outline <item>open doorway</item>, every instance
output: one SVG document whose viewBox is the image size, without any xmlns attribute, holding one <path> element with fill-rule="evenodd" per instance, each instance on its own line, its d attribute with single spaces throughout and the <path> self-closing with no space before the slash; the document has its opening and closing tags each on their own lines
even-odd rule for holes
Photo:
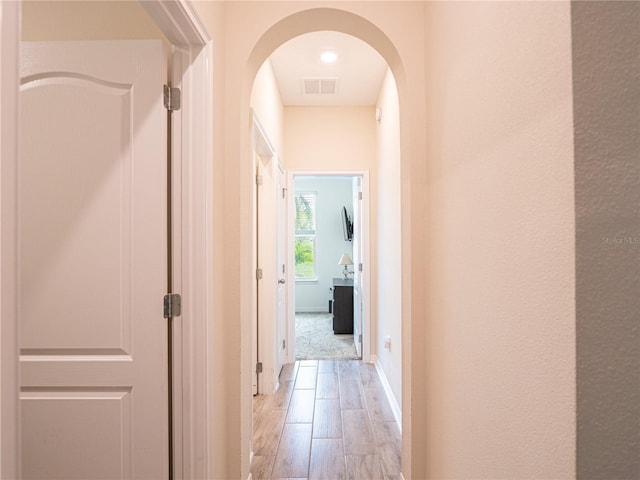
<svg viewBox="0 0 640 480">
<path fill-rule="evenodd" d="M 368 229 L 363 220 L 363 175 L 333 174 L 313 175 L 303 174 L 292 174 L 293 187 L 292 222 L 288 230 L 292 241 L 294 282 L 291 308 L 293 312 L 295 337 L 295 360 L 338 359 L 345 360 L 362 358 L 363 328 L 363 316 L 368 298 L 363 280 L 364 260 L 368 243 Z"/>
<path fill-rule="evenodd" d="M 260 299 L 260 287 L 265 286 L 274 296 L 278 283 L 283 280 L 287 307 L 284 335 L 280 332 L 275 307 L 266 312 L 258 305 L 257 314 L 259 325 L 254 338 L 268 347 L 256 362 L 256 375 L 265 387 L 260 393 L 269 393 L 277 389 L 280 364 L 274 359 L 281 354 L 285 364 L 301 359 L 336 358 L 361 358 L 364 362 L 378 364 L 380 372 L 388 370 L 396 399 L 400 396 L 402 346 L 401 341 L 401 302 L 402 288 L 397 269 L 400 263 L 400 164 L 398 99 L 394 77 L 385 60 L 365 42 L 341 32 L 321 31 L 301 35 L 279 46 L 261 66 L 254 81 L 251 97 L 251 107 L 272 147 L 269 157 L 279 159 L 286 172 L 287 240 L 285 266 L 276 261 L 276 216 L 272 214 L 262 233 L 257 227 L 258 251 L 267 234 L 274 243 L 261 257 L 271 264 L 263 268 L 263 261 L 258 265 L 256 295 Z M 315 224 L 298 229 L 299 243 L 295 242 L 295 198 L 302 198 L 307 205 L 313 204 L 320 187 L 308 184 L 316 177 L 326 182 L 343 181 L 343 189 L 335 185 L 327 188 L 333 225 L 333 250 L 305 267 L 308 271 L 296 271 L 296 255 L 315 254 Z M 309 327 L 325 323 L 327 338 L 343 340 L 336 335 L 352 335 L 355 354 L 340 351 L 338 355 L 312 332 L 313 343 L 296 338 L 296 312 L 299 320 L 306 320 Z M 334 330 L 336 294 L 349 290 L 347 303 L 351 306 L 347 322 L 350 328 Z M 365 192 L 362 202 L 367 215 L 357 215 L 358 190 L 352 183 L 358 178 Z M 330 48 L 337 52 L 338 60 L 328 64 L 319 59 L 320 53 Z M 324 352 L 300 351 L 298 343 L 322 345 Z M 357 238 L 345 241 L 345 219 L 352 225 Z M 259 190 L 269 191 L 269 179 L 265 175 Z M 365 245 L 357 251 L 352 248 L 359 238 Z M 295 177 L 306 184 L 297 193 Z M 343 278 L 343 253 L 349 278 Z M 273 189 L 272 199 L 280 196 L 281 189 Z M 367 224 L 355 229 L 361 218 Z M 321 79 L 336 79 L 331 85 Z M 314 91 L 312 78 L 319 82 Z M 251 138 L 257 138 L 255 127 Z M 343 283 L 334 285 L 334 278 Z M 366 70 L 366 82 L 361 72 Z M 344 338 L 348 348 L 350 339 Z"/>
</svg>

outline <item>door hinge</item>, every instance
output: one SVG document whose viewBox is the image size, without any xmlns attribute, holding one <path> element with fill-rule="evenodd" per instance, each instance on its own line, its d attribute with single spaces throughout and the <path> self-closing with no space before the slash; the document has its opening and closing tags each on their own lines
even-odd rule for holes
<svg viewBox="0 0 640 480">
<path fill-rule="evenodd" d="M 258 268 L 257 270 L 256 268 L 256 279 L 259 280 L 263 278 L 263 273 L 262 269 Z"/>
<path fill-rule="evenodd" d="M 256 365 L 256 373 L 258 374 L 263 372 L 263 366 L 262 362 L 258 362 Z"/>
<path fill-rule="evenodd" d="M 363 270 L 363 263 L 359 263 L 358 268 L 361 273 Z"/>
<path fill-rule="evenodd" d="M 362 334 L 359 334 L 358 341 L 360 343 L 362 343 Z"/>
<path fill-rule="evenodd" d="M 175 111 L 180 110 L 181 106 L 181 92 L 179 88 L 175 87 L 171 87 L 167 85 L 164 85 L 164 106 L 167 110 L 171 111 Z"/>
<path fill-rule="evenodd" d="M 285 350 L 286 346 L 286 341 L 284 338 L 282 341 L 282 349 Z"/>
<path fill-rule="evenodd" d="M 181 294 L 166 294 L 163 299 L 164 313 L 164 318 L 170 318 L 179 317 L 181 314 Z"/>
<path fill-rule="evenodd" d="M 263 182 L 263 176 L 258 174 L 257 176 L 256 174 L 256 185 L 258 186 L 262 186 Z"/>
<path fill-rule="evenodd" d="M 360 192 L 358 192 L 358 198 L 359 200 L 363 200 L 363 194 L 360 190 Z"/>
<path fill-rule="evenodd" d="M 283 199 L 287 197 L 286 196 L 287 188 L 282 188 L 282 197 Z"/>
</svg>

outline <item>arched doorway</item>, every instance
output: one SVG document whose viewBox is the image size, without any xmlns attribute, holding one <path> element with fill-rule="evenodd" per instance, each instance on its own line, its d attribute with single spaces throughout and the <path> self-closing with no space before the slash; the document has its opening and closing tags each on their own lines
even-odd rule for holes
<svg viewBox="0 0 640 480">
<path fill-rule="evenodd" d="M 342 10 L 320 8 L 302 11 L 288 16 L 272 25 L 256 42 L 247 60 L 241 97 L 240 125 L 248 124 L 244 120 L 249 118 L 249 101 L 252 85 L 259 68 L 275 49 L 285 42 L 299 35 L 319 30 L 333 30 L 352 35 L 366 42 L 378 51 L 385 59 L 395 77 L 401 108 L 408 96 L 403 65 L 400 55 L 390 39 L 383 31 L 361 16 Z M 410 306 L 406 300 L 411 298 L 410 252 L 408 248 L 403 254 L 401 280 L 404 287 L 402 324 L 404 341 L 411 330 Z M 405 451 L 411 444 L 411 408 L 402 408 L 406 412 L 403 418 L 403 430 L 405 437 L 403 441 L 403 470 L 406 475 L 411 475 L 411 455 Z M 411 393 L 411 349 L 407 348 L 403 353 L 403 405 L 410 405 Z M 251 305 L 253 292 L 252 278 L 239 278 L 241 297 L 241 305 Z M 402 148 L 401 167 L 404 177 L 408 175 L 409 163 L 404 152 L 408 151 L 408 136 L 406 132 L 407 122 L 402 122 Z M 241 190 L 246 191 L 254 179 L 249 163 L 239 167 L 240 183 L 245 186 Z M 250 144 L 249 129 L 242 129 L 240 133 L 240 158 L 244 159 L 252 157 L 245 147 Z M 251 331 L 250 313 L 245 310 L 244 314 L 240 312 L 242 317 L 241 338 L 247 339 L 251 336 L 244 334 Z M 241 238 L 253 238 L 253 226 L 248 222 L 240 226 Z M 408 208 L 411 196 L 404 191 L 402 197 L 403 208 Z M 246 362 L 244 371 L 251 370 L 251 364 L 245 353 L 241 358 Z M 402 228 L 403 244 L 411 244 L 405 240 L 410 231 Z M 251 415 L 251 408 L 243 406 L 241 415 Z M 252 346 L 244 343 L 242 348 L 248 351 Z M 243 425 L 250 423 L 250 418 L 241 420 Z M 242 378 L 243 385 L 247 379 Z M 253 218 L 250 214 L 245 218 Z"/>
</svg>

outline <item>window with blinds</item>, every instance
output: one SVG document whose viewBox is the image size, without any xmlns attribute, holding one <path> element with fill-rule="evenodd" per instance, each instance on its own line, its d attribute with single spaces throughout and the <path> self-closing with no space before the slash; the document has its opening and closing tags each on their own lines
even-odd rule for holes
<svg viewBox="0 0 640 480">
<path fill-rule="evenodd" d="M 308 193 L 297 193 L 295 197 L 295 271 L 296 279 L 303 280 L 312 280 L 316 278 L 315 269 L 315 257 L 316 197 L 315 193 L 306 192 Z"/>
</svg>

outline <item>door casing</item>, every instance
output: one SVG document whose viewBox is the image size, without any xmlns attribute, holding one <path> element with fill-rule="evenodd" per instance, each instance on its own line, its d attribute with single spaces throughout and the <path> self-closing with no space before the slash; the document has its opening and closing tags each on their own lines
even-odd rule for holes
<svg viewBox="0 0 640 480">
<path fill-rule="evenodd" d="M 363 327 L 362 352 L 362 361 L 369 363 L 374 363 L 376 359 L 371 356 L 370 289 L 371 264 L 370 257 L 370 205 L 369 170 L 317 170 L 295 169 L 287 171 L 287 192 L 295 192 L 295 176 L 341 177 L 361 177 L 363 197 L 362 204 L 362 231 L 367 233 L 363 234 L 361 258 L 364 268 L 362 274 L 364 278 L 362 327 Z M 287 248 L 288 256 L 287 263 L 292 267 L 288 269 L 286 277 L 287 293 L 287 317 L 292 320 L 287 324 L 287 346 L 286 361 L 290 363 L 295 362 L 295 272 L 293 266 L 295 263 L 294 255 L 295 219 L 295 213 L 293 208 L 289 208 L 287 218 Z"/>
<path fill-rule="evenodd" d="M 254 214 L 256 218 L 256 267 L 261 270 L 262 278 L 256 280 L 256 291 L 254 297 L 254 322 L 252 346 L 257 361 L 251 363 L 261 362 L 263 367 L 262 372 L 257 377 L 257 394 L 273 394 L 278 387 L 278 377 L 280 369 L 280 337 L 277 321 L 277 288 L 279 279 L 276 254 L 278 246 L 278 237 L 275 225 L 277 225 L 277 202 L 278 172 L 281 167 L 278 155 L 268 137 L 267 133 L 254 111 L 253 116 L 253 152 L 256 164 L 256 173 L 262 175 L 261 184 L 256 187 L 256 196 L 254 204 Z"/>
<path fill-rule="evenodd" d="M 0 231 L 0 377 L 2 381 L 0 392 L 0 478 L 20 478 L 19 393 L 18 354 L 19 350 L 17 312 L 17 256 L 18 252 L 17 237 L 17 208 L 18 111 L 19 65 L 18 51 L 20 35 L 20 5 L 16 2 L 0 2 L 0 64 L 2 65 L 0 83 L 0 216 L 2 220 Z"/>
</svg>

